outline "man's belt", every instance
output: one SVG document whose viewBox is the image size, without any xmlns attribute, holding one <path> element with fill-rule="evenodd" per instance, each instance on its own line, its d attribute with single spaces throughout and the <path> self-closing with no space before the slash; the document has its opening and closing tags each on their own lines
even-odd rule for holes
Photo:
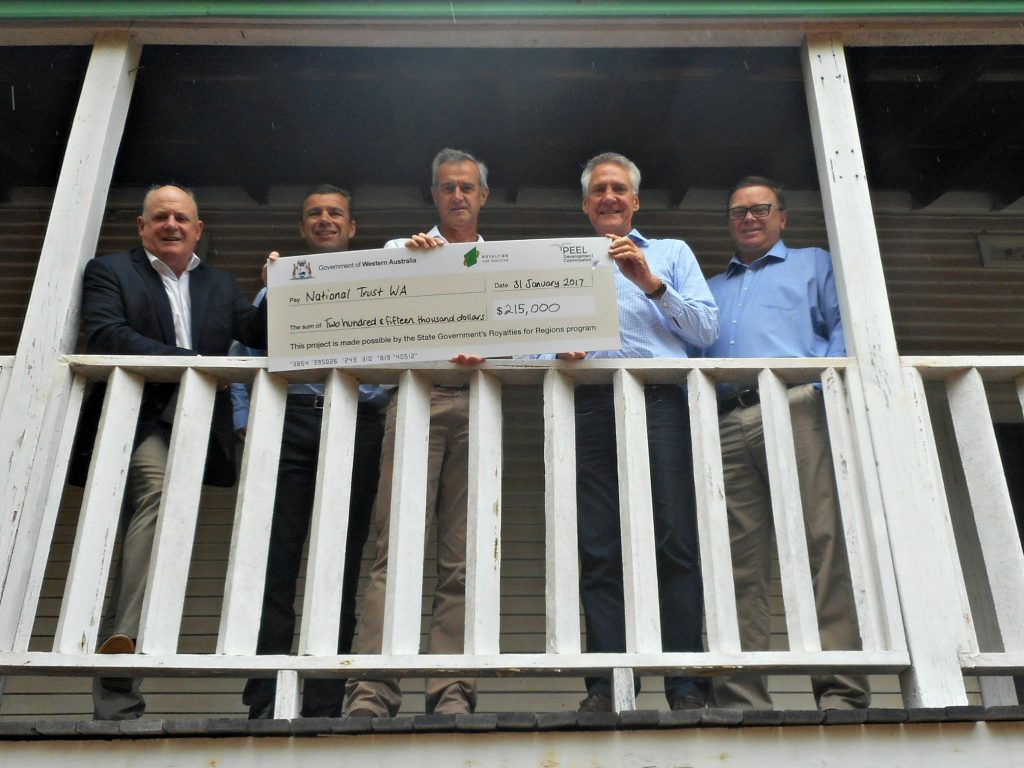
<svg viewBox="0 0 1024 768">
<path fill-rule="evenodd" d="M 287 404 L 290 406 L 306 408 L 318 410 L 323 410 L 325 403 L 325 395 L 303 394 L 287 394 Z M 380 409 L 376 406 L 362 401 L 358 403 L 358 410 L 376 412 Z"/>
<path fill-rule="evenodd" d="M 758 388 L 746 388 L 737 392 L 731 396 L 720 400 L 718 404 L 718 412 L 720 416 L 728 413 L 737 408 L 746 408 L 751 407 L 760 403 L 760 398 Z"/>
</svg>

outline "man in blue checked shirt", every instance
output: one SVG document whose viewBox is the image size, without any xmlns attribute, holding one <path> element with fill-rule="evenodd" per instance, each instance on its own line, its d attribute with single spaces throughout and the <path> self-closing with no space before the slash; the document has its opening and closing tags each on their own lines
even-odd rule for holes
<svg viewBox="0 0 1024 768">
<path fill-rule="evenodd" d="M 309 530 L 316 479 L 324 395 L 323 384 L 289 384 L 261 618 L 257 647 L 257 654 L 286 654 L 291 652 L 295 625 L 294 601 L 303 545 Z M 360 385 L 351 491 L 338 654 L 350 653 L 355 629 L 355 605 L 362 551 L 367 539 L 378 480 L 383 428 L 382 407 L 387 403 L 388 395 L 380 386 Z M 333 185 L 321 185 L 310 192 L 301 204 L 299 232 L 310 252 L 325 253 L 346 251 L 357 226 L 351 215 L 351 194 Z M 305 680 L 301 714 L 305 717 L 339 717 L 346 684 L 344 678 Z M 276 687 L 274 679 L 258 678 L 249 680 L 242 695 L 251 719 L 273 718 Z M 243 440 L 248 417 L 248 393 L 243 385 L 232 385 L 232 396 L 236 431 Z M 237 346 L 232 348 L 232 355 L 262 355 L 266 352 Z"/>
<path fill-rule="evenodd" d="M 817 248 L 790 249 L 780 238 L 788 220 L 781 186 L 767 178 L 750 176 L 739 180 L 730 192 L 727 209 L 728 225 L 737 250 L 723 273 L 708 281 L 720 309 L 721 336 L 703 351 L 706 357 L 844 357 L 846 353 L 830 253 Z M 719 392 L 720 433 L 741 643 L 744 651 L 768 650 L 770 641 L 769 587 L 774 529 L 759 394 L 755 388 L 721 385 Z M 789 388 L 788 393 L 822 649 L 829 650 L 857 650 L 861 648 L 820 385 L 808 384 Z M 868 707 L 871 692 L 865 675 L 812 675 L 813 693 L 820 709 Z M 712 696 L 716 706 L 747 709 L 772 709 L 764 675 L 750 674 L 714 678 Z"/>
<path fill-rule="evenodd" d="M 604 153 L 589 160 L 582 174 L 582 207 L 598 235 L 608 237 L 615 268 L 622 349 L 559 354 L 560 359 L 687 357 L 687 344 L 705 348 L 718 334 L 718 311 L 692 252 L 683 241 L 648 239 L 633 227 L 632 220 L 639 207 L 640 171 L 634 163 L 618 153 Z M 702 651 L 703 594 L 699 565 L 688 411 L 684 392 L 679 385 L 649 385 L 645 388 L 663 650 L 668 651 Z M 576 388 L 577 494 L 581 600 L 584 608 L 588 652 L 620 652 L 626 650 L 615 423 L 611 385 L 584 385 Z M 698 678 L 676 676 L 665 678 L 665 695 L 672 710 L 704 707 L 706 685 Z M 611 682 L 609 678 L 587 678 L 588 694 L 580 704 L 580 711 L 612 711 Z"/>
</svg>

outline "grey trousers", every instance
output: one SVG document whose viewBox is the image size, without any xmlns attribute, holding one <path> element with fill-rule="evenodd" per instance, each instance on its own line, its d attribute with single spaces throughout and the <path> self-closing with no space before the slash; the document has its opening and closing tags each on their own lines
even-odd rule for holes
<svg viewBox="0 0 1024 768">
<path fill-rule="evenodd" d="M 861 645 L 833 469 L 822 392 L 811 385 L 789 388 L 788 394 L 821 643 L 823 650 L 859 650 Z M 734 409 L 720 417 L 720 434 L 741 644 L 744 651 L 769 649 L 770 633 L 769 592 L 774 532 L 761 411 L 760 405 Z M 750 709 L 772 709 L 764 675 L 746 674 L 715 677 L 712 682 L 712 700 L 720 707 Z M 819 708 L 866 708 L 871 700 L 867 676 L 836 674 L 812 676 L 812 689 Z"/>
<path fill-rule="evenodd" d="M 170 428 L 160 426 L 135 449 L 130 460 L 121 522 L 123 529 L 121 552 L 116 568 L 112 597 L 106 606 L 100 627 L 99 642 L 114 634 L 125 634 L 133 639 L 137 637 L 161 498 L 168 455 Z M 143 679 L 135 678 L 94 678 L 93 685 L 94 720 L 121 720 L 138 718 L 145 712 L 145 702 L 139 690 Z"/>
</svg>

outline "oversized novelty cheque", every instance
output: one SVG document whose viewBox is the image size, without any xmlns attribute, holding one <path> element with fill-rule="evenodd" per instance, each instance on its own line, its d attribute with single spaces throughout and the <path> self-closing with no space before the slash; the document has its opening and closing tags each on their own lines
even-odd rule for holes
<svg viewBox="0 0 1024 768">
<path fill-rule="evenodd" d="M 268 356 L 270 371 L 445 360 L 462 353 L 489 357 L 578 350 L 615 349 L 620 347 L 613 266 L 607 238 L 587 238 L 505 241 L 452 244 L 433 249 L 381 249 L 280 258 L 268 270 Z"/>
</svg>

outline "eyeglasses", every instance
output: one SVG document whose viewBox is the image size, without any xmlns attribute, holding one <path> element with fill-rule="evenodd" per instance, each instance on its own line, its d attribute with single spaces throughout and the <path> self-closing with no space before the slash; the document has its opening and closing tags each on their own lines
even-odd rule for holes
<svg viewBox="0 0 1024 768">
<path fill-rule="evenodd" d="M 755 218 L 759 219 L 767 217 L 770 213 L 773 207 L 779 207 L 772 204 L 756 204 L 748 207 L 738 206 L 727 209 L 728 219 L 734 221 L 740 221 L 744 219 L 748 212 Z"/>
</svg>

